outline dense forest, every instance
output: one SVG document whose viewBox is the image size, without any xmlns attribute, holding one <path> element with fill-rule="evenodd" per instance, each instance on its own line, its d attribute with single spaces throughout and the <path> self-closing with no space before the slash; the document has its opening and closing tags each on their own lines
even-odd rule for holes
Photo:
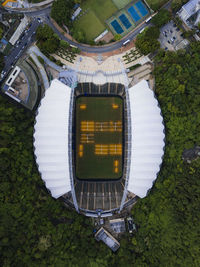
<svg viewBox="0 0 200 267">
<path fill-rule="evenodd" d="M 137 233 L 132 237 L 125 235 L 121 242 L 121 247 L 115 254 L 102 243 L 96 242 L 93 237 L 93 226 L 91 220 L 68 209 L 58 200 L 54 200 L 46 190 L 35 165 L 33 150 L 33 133 L 34 115 L 0 96 L 0 127 L 1 131 L 0 148 L 0 259 L 1 267 L 16 266 L 68 266 L 95 266 L 176 267 L 200 267 L 200 230 L 199 226 L 200 216 L 200 159 L 188 164 L 182 161 L 182 153 L 185 148 L 190 148 L 200 143 L 200 43 L 191 43 L 189 51 L 181 50 L 176 53 L 160 51 L 155 59 L 156 92 L 163 114 L 166 129 L 166 144 L 164 160 L 160 173 L 150 193 L 146 198 L 139 200 L 133 209 L 132 213 L 138 227 Z"/>
<path fill-rule="evenodd" d="M 61 27 L 63 24 L 69 27 L 69 26 L 73 26 L 72 25 L 71 17 L 74 11 L 73 9 L 75 4 L 78 2 L 82 2 L 81 1 L 73 0 L 56 0 L 55 2 L 54 0 L 51 11 L 51 16 Z"/>
</svg>

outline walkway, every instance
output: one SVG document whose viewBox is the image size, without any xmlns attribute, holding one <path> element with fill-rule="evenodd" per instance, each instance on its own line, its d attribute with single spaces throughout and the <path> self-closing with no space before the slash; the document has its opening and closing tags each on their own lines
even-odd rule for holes
<svg viewBox="0 0 200 267">
<path fill-rule="evenodd" d="M 33 53 L 37 55 L 38 56 L 42 57 L 47 65 L 48 65 L 59 72 L 64 70 L 61 68 L 63 67 L 61 67 L 57 65 L 51 61 L 42 53 L 41 52 L 38 48 L 37 46 L 31 46 L 28 51 L 29 53 Z"/>
<path fill-rule="evenodd" d="M 49 87 L 49 83 L 47 75 L 45 70 L 41 63 L 39 61 L 37 57 L 34 52 L 30 51 L 29 52 L 29 53 L 31 57 L 34 61 L 37 66 L 42 78 L 45 89 L 48 89 Z"/>
</svg>

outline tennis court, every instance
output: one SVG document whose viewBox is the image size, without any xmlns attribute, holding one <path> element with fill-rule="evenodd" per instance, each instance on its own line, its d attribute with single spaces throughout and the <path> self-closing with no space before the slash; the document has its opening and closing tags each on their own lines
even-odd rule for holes
<svg viewBox="0 0 200 267">
<path fill-rule="evenodd" d="M 119 19 L 125 27 L 127 29 L 129 29 L 131 26 L 132 25 L 128 19 L 124 14 L 123 14 L 119 16 Z"/>
<path fill-rule="evenodd" d="M 140 1 L 135 4 L 135 5 L 143 17 L 147 15 L 148 13 L 148 11 L 144 4 Z"/>
<path fill-rule="evenodd" d="M 128 8 L 128 11 L 132 18 L 135 22 L 139 21 L 141 18 L 138 13 L 134 7 L 135 6 L 130 6 L 132 7 Z"/>
<path fill-rule="evenodd" d="M 123 145 L 123 100 L 117 96 L 113 97 L 107 96 L 108 97 L 100 96 L 97 97 L 89 96 L 90 97 L 82 96 L 76 98 L 76 148 L 75 152 L 76 156 L 76 177 L 81 180 L 119 179 L 122 175 L 122 167 Z"/>
<path fill-rule="evenodd" d="M 116 19 L 114 20 L 110 23 L 112 27 L 113 27 L 117 34 L 120 34 L 124 32 L 124 31 Z"/>
</svg>

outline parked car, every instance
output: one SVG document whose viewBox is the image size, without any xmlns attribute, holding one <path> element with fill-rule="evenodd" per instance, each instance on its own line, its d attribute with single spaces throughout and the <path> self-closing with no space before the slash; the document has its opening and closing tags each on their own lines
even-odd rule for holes
<svg viewBox="0 0 200 267">
<path fill-rule="evenodd" d="M 130 217 L 128 217 L 127 220 L 127 226 L 129 234 L 130 233 L 134 233 L 132 232 L 136 230 L 136 227 L 132 218 Z"/>
</svg>

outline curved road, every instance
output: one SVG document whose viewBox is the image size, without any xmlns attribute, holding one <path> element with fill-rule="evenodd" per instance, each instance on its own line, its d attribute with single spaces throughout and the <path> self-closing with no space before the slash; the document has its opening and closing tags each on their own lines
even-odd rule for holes
<svg viewBox="0 0 200 267">
<path fill-rule="evenodd" d="M 31 17 L 36 17 L 40 18 L 48 24 L 54 31 L 59 37 L 61 39 L 65 41 L 74 46 L 78 47 L 81 51 L 91 53 L 103 53 L 113 51 L 120 48 L 127 39 L 132 40 L 138 35 L 141 30 L 147 26 L 146 22 L 133 32 L 129 33 L 123 40 L 118 41 L 118 42 L 103 46 L 91 46 L 78 43 L 71 40 L 63 35 L 54 25 L 50 19 L 49 14 L 50 16 L 51 7 L 48 7 L 41 10 L 35 11 L 9 11 L 9 13 L 23 13 Z"/>
<path fill-rule="evenodd" d="M 50 6 L 43 9 L 36 11 L 9 11 L 7 12 L 14 13 L 23 13 L 31 17 L 36 17 L 40 18 L 48 24 L 54 31 L 59 37 L 61 39 L 65 41 L 74 46 L 78 47 L 81 51 L 89 53 L 103 53 L 113 51 L 120 48 L 126 40 L 130 40 L 131 41 L 136 38 L 140 31 L 148 25 L 152 25 L 151 24 L 150 22 L 146 23 L 144 23 L 135 30 L 131 32 L 122 40 L 118 41 L 118 42 L 103 46 L 91 46 L 78 43 L 71 40 L 63 35 L 54 25 L 50 19 L 49 15 L 50 15 L 51 10 L 51 6 Z M 162 8 L 169 9 L 171 5 L 171 1 L 168 1 Z"/>
</svg>

